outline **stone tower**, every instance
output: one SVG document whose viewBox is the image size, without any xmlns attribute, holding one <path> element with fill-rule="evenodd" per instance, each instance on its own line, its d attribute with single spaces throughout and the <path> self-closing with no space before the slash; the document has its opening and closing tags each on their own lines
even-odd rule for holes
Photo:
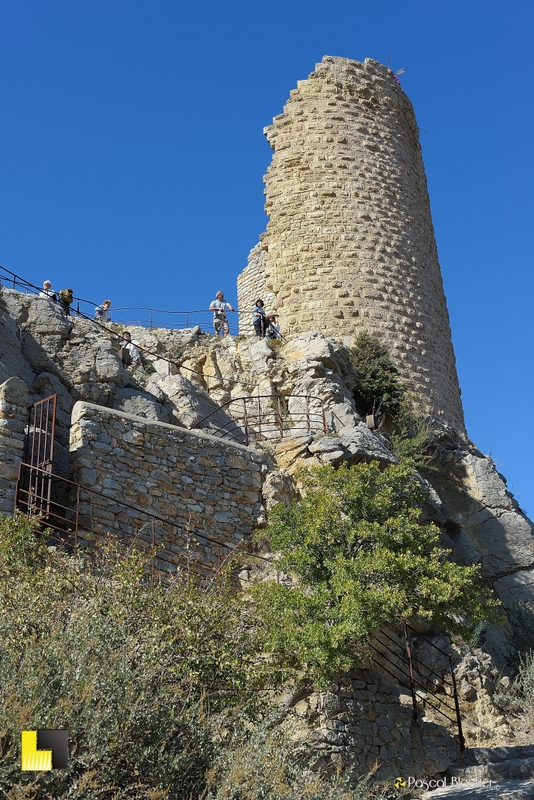
<svg viewBox="0 0 534 800">
<path fill-rule="evenodd" d="M 288 336 L 316 329 L 349 345 L 362 330 L 377 335 L 386 344 L 406 384 L 429 411 L 441 416 L 460 432 L 465 430 L 448 315 L 438 260 L 416 118 L 411 104 L 389 68 L 367 58 L 364 63 L 327 55 L 306 80 L 298 82 L 281 114 L 264 130 L 274 153 L 265 181 L 267 228 L 249 257 L 249 264 L 237 279 L 240 312 L 251 309 L 258 296 L 279 312 L 282 331 Z M 241 313 L 242 332 L 252 332 L 251 314 Z"/>
</svg>

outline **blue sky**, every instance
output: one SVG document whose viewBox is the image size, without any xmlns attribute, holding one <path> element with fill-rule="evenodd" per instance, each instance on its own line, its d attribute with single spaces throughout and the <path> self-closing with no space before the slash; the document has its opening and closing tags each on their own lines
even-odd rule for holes
<svg viewBox="0 0 534 800">
<path fill-rule="evenodd" d="M 532 351 L 532 232 L 533 4 L 525 1 L 345 0 L 287 0 L 184 3 L 177 0 L 1 0 L 0 5 L 0 179 L 0 264 L 38 283 L 49 277 L 57 288 L 72 285 L 77 295 L 99 301 L 110 296 L 115 306 L 152 306 L 177 310 L 205 308 L 220 286 L 235 304 L 235 280 L 265 225 L 262 178 L 272 154 L 261 132 L 281 110 L 296 81 L 307 77 L 324 54 L 360 59 L 371 57 L 405 71 L 401 80 L 417 114 L 469 435 L 483 452 L 491 453 L 524 508 L 534 516 L 533 464 L 534 460 Z"/>
</svg>

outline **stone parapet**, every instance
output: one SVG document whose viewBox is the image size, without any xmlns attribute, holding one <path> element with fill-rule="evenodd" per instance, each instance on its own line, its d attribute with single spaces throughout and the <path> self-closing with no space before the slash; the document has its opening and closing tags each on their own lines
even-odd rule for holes
<svg viewBox="0 0 534 800">
<path fill-rule="evenodd" d="M 27 397 L 28 391 L 25 383 L 17 377 L 12 377 L 0 385 L 0 512 L 3 516 L 12 515 L 14 507 L 16 483 L 24 450 L 25 429 L 27 420 Z"/>
<path fill-rule="evenodd" d="M 85 495 L 83 514 L 124 533 L 127 540 L 135 534 L 136 527 L 131 513 L 113 505 L 113 501 L 121 501 L 144 511 L 156 514 L 172 522 L 174 541 L 167 542 L 166 549 L 175 552 L 174 565 L 181 563 L 189 534 L 196 540 L 195 549 L 204 565 L 211 566 L 218 558 L 217 548 L 202 539 L 202 533 L 220 541 L 224 553 L 230 551 L 252 534 L 263 511 L 261 490 L 264 459 L 262 455 L 238 444 L 231 444 L 213 436 L 145 419 L 126 413 L 79 401 L 74 405 L 70 441 L 72 476 L 75 481 L 107 496 Z"/>
</svg>

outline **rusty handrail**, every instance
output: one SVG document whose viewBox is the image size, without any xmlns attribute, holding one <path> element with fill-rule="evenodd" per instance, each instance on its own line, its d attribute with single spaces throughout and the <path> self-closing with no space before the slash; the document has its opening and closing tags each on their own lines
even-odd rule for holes
<svg viewBox="0 0 534 800">
<path fill-rule="evenodd" d="M 396 658 L 395 662 L 370 642 L 368 647 L 377 654 L 371 657 L 375 664 L 391 676 L 402 686 L 410 691 L 414 719 L 418 716 L 418 702 L 421 701 L 457 727 L 459 747 L 461 753 L 465 748 L 465 739 L 463 733 L 459 702 L 451 655 L 423 635 L 418 633 L 409 622 L 403 620 L 404 647 L 397 641 L 382 630 L 376 634 L 376 642 Z M 454 707 L 440 697 L 438 702 L 454 716 L 449 716 L 444 710 L 430 700 L 429 696 L 438 699 L 418 678 L 418 674 L 422 681 L 429 681 L 430 675 L 435 674 L 443 683 L 444 675 L 438 673 L 413 654 L 409 634 L 410 630 L 427 642 L 446 658 L 449 668 Z M 382 636 L 394 645 L 395 650 L 378 637 Z M 393 672 L 379 660 L 385 661 L 393 668 Z M 428 674 L 424 674 L 421 668 L 427 670 Z M 424 692 L 425 697 L 418 696 Z M 406 684 L 401 678 L 406 679 Z"/>
<path fill-rule="evenodd" d="M 218 406 L 192 426 L 190 430 L 197 429 L 202 426 L 220 411 L 224 411 L 234 403 L 243 403 L 243 416 L 240 421 L 234 419 L 209 432 L 221 438 L 229 437 L 235 440 L 244 439 L 245 445 L 249 445 L 251 438 L 257 441 L 272 440 L 276 438 L 267 435 L 276 431 L 280 440 L 284 438 L 284 416 L 282 400 L 301 399 L 306 401 L 301 413 L 304 418 L 303 425 L 297 423 L 292 427 L 287 429 L 288 436 L 302 428 L 311 433 L 313 421 L 321 428 L 323 433 L 327 433 L 326 413 L 322 399 L 316 395 L 300 394 L 283 395 L 276 393 L 261 395 L 257 394 L 241 396 L 233 398 Z M 267 400 L 274 401 L 274 407 L 267 412 L 262 411 L 261 400 Z M 320 405 L 320 410 L 310 411 L 310 401 L 317 401 Z M 252 404 L 252 408 L 257 407 L 255 418 L 247 412 L 247 404 Z M 233 421 L 236 428 L 227 429 Z M 251 421 L 256 419 L 255 431 Z M 269 417 L 273 417 L 273 422 L 269 423 Z"/>
</svg>

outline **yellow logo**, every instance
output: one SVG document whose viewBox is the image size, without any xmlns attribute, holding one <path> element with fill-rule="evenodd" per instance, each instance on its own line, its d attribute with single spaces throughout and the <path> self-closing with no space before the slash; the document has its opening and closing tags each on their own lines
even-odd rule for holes
<svg viewBox="0 0 534 800">
<path fill-rule="evenodd" d="M 406 782 L 402 777 L 398 777 L 395 781 L 395 788 L 402 788 L 406 786 L 407 785 Z"/>
<path fill-rule="evenodd" d="M 50 771 L 54 769 L 65 769 L 68 765 L 68 730 L 50 730 L 45 729 L 37 731 L 21 731 L 21 771 Z"/>
</svg>

